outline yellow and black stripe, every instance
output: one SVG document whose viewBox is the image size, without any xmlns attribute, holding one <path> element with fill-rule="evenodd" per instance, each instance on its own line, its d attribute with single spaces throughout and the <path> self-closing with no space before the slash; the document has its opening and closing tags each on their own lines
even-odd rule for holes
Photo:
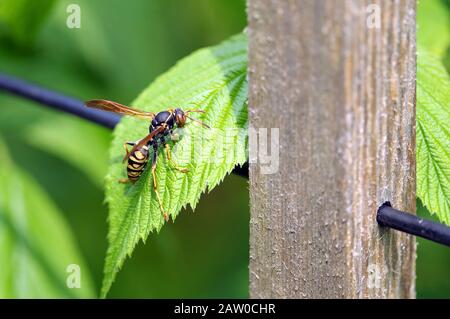
<svg viewBox="0 0 450 319">
<path fill-rule="evenodd" d="M 145 146 L 135 151 L 131 154 L 130 155 L 128 159 L 127 172 L 128 177 L 131 182 L 136 182 L 139 178 L 147 164 L 148 160 L 148 155 L 149 155 L 147 146 Z"/>
</svg>

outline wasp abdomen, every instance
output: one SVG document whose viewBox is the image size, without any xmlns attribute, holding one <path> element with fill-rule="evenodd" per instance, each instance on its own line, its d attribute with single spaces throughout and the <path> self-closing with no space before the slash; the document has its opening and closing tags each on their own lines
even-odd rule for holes
<svg viewBox="0 0 450 319">
<path fill-rule="evenodd" d="M 149 147 L 145 146 L 141 148 L 136 150 L 132 153 L 130 155 L 128 159 L 127 172 L 128 177 L 131 182 L 136 182 L 142 173 L 148 161 L 148 154 L 149 156 L 148 148 Z"/>
</svg>

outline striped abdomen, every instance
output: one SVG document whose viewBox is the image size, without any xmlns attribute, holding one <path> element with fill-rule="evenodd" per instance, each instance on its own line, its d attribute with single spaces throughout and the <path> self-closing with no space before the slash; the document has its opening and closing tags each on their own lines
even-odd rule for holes
<svg viewBox="0 0 450 319">
<path fill-rule="evenodd" d="M 143 147 L 131 153 L 128 159 L 127 172 L 128 177 L 131 182 L 136 182 L 142 173 L 148 161 L 149 152 L 147 146 L 143 146 Z"/>
</svg>

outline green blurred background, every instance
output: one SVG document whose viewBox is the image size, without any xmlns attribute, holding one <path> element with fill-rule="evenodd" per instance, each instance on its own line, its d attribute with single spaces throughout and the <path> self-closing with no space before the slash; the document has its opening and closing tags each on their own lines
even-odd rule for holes
<svg viewBox="0 0 450 319">
<path fill-rule="evenodd" d="M 51 279 L 66 281 L 65 266 L 70 259 L 81 266 L 83 288 L 75 297 L 94 297 L 98 295 L 107 243 L 107 208 L 103 201 L 103 180 L 108 164 L 108 148 L 112 132 L 95 125 L 4 94 L 0 94 L 0 166 L 0 179 L 12 182 L 4 183 L 0 203 L 0 222 L 0 297 L 73 297 L 73 292 L 63 288 L 57 289 L 45 283 Z M 183 57 L 199 48 L 215 44 L 244 29 L 246 25 L 245 0 L 203 0 L 187 1 L 139 0 L 127 1 L 113 0 L 76 0 L 81 9 L 81 29 L 66 28 L 67 6 L 74 1 L 56 0 L 0 0 L 0 72 L 5 72 L 82 99 L 103 98 L 129 103 L 154 79 Z M 184 211 L 175 223 L 163 228 L 159 235 L 151 234 L 145 244 L 139 244 L 131 259 L 127 260 L 109 294 L 110 298 L 197 297 L 212 298 L 217 297 L 248 298 L 248 245 L 249 201 L 247 180 L 231 175 L 211 193 L 203 197 L 195 212 Z M 419 239 L 417 267 L 417 297 L 450 297 L 450 249 Z M 437 27 L 448 28 L 449 3 L 445 0 L 425 0 L 434 4 L 420 9 L 419 20 L 424 35 L 434 21 L 437 10 L 441 19 Z M 24 194 L 36 193 L 35 198 L 26 198 L 23 216 L 31 221 L 25 225 L 21 222 L 14 229 L 14 198 L 19 184 Z M 38 207 L 52 206 L 53 216 L 40 214 Z M 49 230 L 54 224 L 51 219 L 60 219 L 60 229 L 54 232 Z M 23 275 L 25 268 L 37 273 L 36 278 Z M 44 261 L 49 252 L 59 259 Z M 445 61 L 449 61 L 448 42 L 444 53 Z M 64 253 L 66 245 L 72 246 L 73 253 Z M 45 199 L 45 204 L 36 201 L 37 197 Z M 429 217 L 422 207 L 419 213 Z"/>
</svg>

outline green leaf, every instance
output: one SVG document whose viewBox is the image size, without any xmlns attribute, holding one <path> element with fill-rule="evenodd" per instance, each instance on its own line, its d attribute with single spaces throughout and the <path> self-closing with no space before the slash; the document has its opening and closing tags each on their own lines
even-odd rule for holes
<svg viewBox="0 0 450 319">
<path fill-rule="evenodd" d="M 417 19 L 418 31 L 417 38 L 419 46 L 425 47 L 428 51 L 436 55 L 440 58 L 443 58 L 450 44 L 450 19 L 449 12 L 443 1 L 439 0 L 422 0 L 418 2 Z"/>
<path fill-rule="evenodd" d="M 0 160 L 2 164 L 0 168 L 0 257 L 2 267 L 0 273 L 0 298 L 66 298 L 70 297 L 87 298 L 94 296 L 88 268 L 86 266 L 76 246 L 75 241 L 67 224 L 58 210 L 47 195 L 34 180 L 14 164 L 7 151 L 5 144 L 0 140 Z M 68 272 L 67 267 L 74 264 L 80 266 L 81 282 L 81 287 L 69 289 L 67 285 Z"/>
<path fill-rule="evenodd" d="M 184 109 L 203 109 L 207 113 L 198 117 L 213 128 L 205 129 L 189 120 L 184 129 L 177 129 L 181 137 L 173 148 L 173 157 L 178 164 L 189 168 L 189 173 L 184 174 L 174 170 L 168 165 L 166 157 L 161 148 L 158 157 L 157 173 L 158 192 L 163 199 L 165 209 L 174 220 L 180 210 L 189 204 L 194 210 L 202 192 L 209 191 L 217 185 L 237 165 L 242 165 L 247 159 L 247 45 L 246 36 L 241 34 L 217 46 L 199 50 L 181 61 L 147 88 L 134 102 L 133 106 L 140 109 L 156 112 L 172 107 L 180 107 Z M 124 154 L 123 142 L 137 140 L 148 134 L 149 123 L 126 117 L 119 123 L 114 132 L 114 138 L 111 148 L 111 164 L 107 178 L 106 191 L 106 200 L 109 205 L 109 246 L 105 263 L 103 284 L 100 296 L 105 297 L 126 257 L 130 255 L 140 239 L 145 240 L 151 231 L 159 231 L 164 223 L 153 187 L 150 169 L 146 169 L 138 181 L 133 185 L 118 184 L 119 179 L 126 178 L 126 167 L 121 161 Z"/>
<path fill-rule="evenodd" d="M 419 49 L 417 75 L 417 192 L 418 196 L 430 212 L 435 213 L 442 222 L 450 225 L 450 106 L 450 82 L 448 74 L 439 59 L 420 47 Z"/>
<path fill-rule="evenodd" d="M 30 42 L 35 36 L 40 27 L 49 13 L 56 0 L 41 0 L 37 1 L 33 0 L 0 0 L 0 35 L 1 35 L 10 39 L 16 44 L 20 46 L 29 46 Z"/>
</svg>

